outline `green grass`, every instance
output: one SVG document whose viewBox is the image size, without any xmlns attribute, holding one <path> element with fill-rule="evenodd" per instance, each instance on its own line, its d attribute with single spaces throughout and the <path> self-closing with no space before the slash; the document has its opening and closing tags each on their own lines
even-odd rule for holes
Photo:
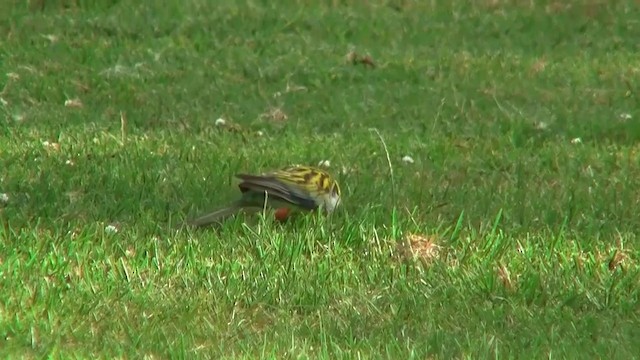
<svg viewBox="0 0 640 360">
<path fill-rule="evenodd" d="M 0 6 L 0 110 L 0 193 L 6 194 L 0 207 L 0 358 L 109 358 L 600 358 L 629 359 L 640 355 L 639 265 L 640 127 L 638 67 L 640 7 L 624 1 L 608 2 L 430 1 L 397 0 L 360 2 L 224 1 L 36 0 L 7 2 Z M 344 208 L 328 220 L 311 215 L 283 225 L 262 218 L 232 219 L 219 230 L 196 231 L 183 226 L 184 220 L 237 197 L 232 175 L 238 172 L 258 172 L 294 163 L 314 165 L 327 159 L 344 192 Z M 405 240 L 414 233 L 436 244 L 436 252 L 408 257 Z M 344 61 L 350 51 L 372 57 L 376 67 Z M 227 126 L 215 126 L 217 118 L 225 118 Z M 82 107 L 64 105 L 77 98 Z"/>
</svg>

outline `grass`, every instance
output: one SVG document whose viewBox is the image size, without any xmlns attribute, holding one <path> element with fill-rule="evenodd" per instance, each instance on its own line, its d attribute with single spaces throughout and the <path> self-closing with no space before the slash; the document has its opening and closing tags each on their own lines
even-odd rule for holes
<svg viewBox="0 0 640 360">
<path fill-rule="evenodd" d="M 411 1 L 328 2 L 274 1 L 217 2 L 196 0 L 158 2 L 38 0 L 6 2 L 0 11 L 0 60 L 2 125 L 0 135 L 0 219 L 0 354 L 4 358 L 464 358 L 634 358 L 640 354 L 638 203 L 640 196 L 640 122 L 637 61 L 640 9 L 628 2 Z M 218 231 L 188 229 L 184 220 L 236 197 L 232 176 L 237 172 L 257 172 L 294 163 L 314 165 L 327 159 L 344 192 L 344 209 L 329 219 L 311 216 L 281 225 L 264 218 L 231 219 Z"/>
</svg>

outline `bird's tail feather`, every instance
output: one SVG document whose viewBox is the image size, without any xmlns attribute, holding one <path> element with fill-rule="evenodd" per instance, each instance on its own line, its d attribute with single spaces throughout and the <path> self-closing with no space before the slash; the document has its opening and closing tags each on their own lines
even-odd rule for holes
<svg viewBox="0 0 640 360">
<path fill-rule="evenodd" d="M 260 207 L 254 207 L 242 206 L 239 204 L 235 204 L 216 210 L 200 216 L 188 222 L 189 225 L 199 227 L 203 227 L 211 225 L 214 223 L 221 223 L 228 218 L 236 214 L 241 211 L 243 211 L 251 213 L 260 211 L 263 209 Z"/>
<path fill-rule="evenodd" d="M 230 216 L 231 216 L 238 212 L 240 209 L 234 206 L 231 206 L 214 211 L 200 216 L 196 218 L 189 221 L 189 225 L 198 227 L 202 227 L 210 225 L 216 222 L 219 222 Z"/>
</svg>

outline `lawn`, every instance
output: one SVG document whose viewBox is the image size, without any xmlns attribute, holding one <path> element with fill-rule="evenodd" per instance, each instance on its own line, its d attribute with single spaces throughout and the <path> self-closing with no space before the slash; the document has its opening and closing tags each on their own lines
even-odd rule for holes
<svg viewBox="0 0 640 360">
<path fill-rule="evenodd" d="M 629 1 L 430 1 L 408 0 L 341 1 L 73 0 L 11 0 L 0 5 L 0 358 L 302 358 L 439 358 L 632 358 L 640 355 L 640 219 L 638 212 L 640 197 L 640 7 Z M 331 217 L 309 214 L 280 225 L 270 216 L 238 216 L 219 228 L 193 229 L 183 224 L 193 216 L 233 201 L 238 195 L 234 173 L 258 173 L 292 164 L 323 165 L 341 184 L 344 205 Z"/>
</svg>

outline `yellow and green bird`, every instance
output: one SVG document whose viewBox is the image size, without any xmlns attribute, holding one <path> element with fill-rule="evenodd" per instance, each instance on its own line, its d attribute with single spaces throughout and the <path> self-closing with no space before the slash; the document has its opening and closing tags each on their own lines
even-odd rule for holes
<svg viewBox="0 0 640 360">
<path fill-rule="evenodd" d="M 235 175 L 240 181 L 238 186 L 242 194 L 241 198 L 228 206 L 204 215 L 190 221 L 191 225 L 199 227 L 207 226 L 220 221 L 242 210 L 253 212 L 261 211 L 265 206 L 276 210 L 276 218 L 283 221 L 291 210 L 303 210 L 310 211 L 319 210 L 330 214 L 339 206 L 341 199 L 341 192 L 338 184 L 328 172 L 317 168 L 305 166 L 290 166 L 260 175 L 240 174 Z"/>
</svg>

